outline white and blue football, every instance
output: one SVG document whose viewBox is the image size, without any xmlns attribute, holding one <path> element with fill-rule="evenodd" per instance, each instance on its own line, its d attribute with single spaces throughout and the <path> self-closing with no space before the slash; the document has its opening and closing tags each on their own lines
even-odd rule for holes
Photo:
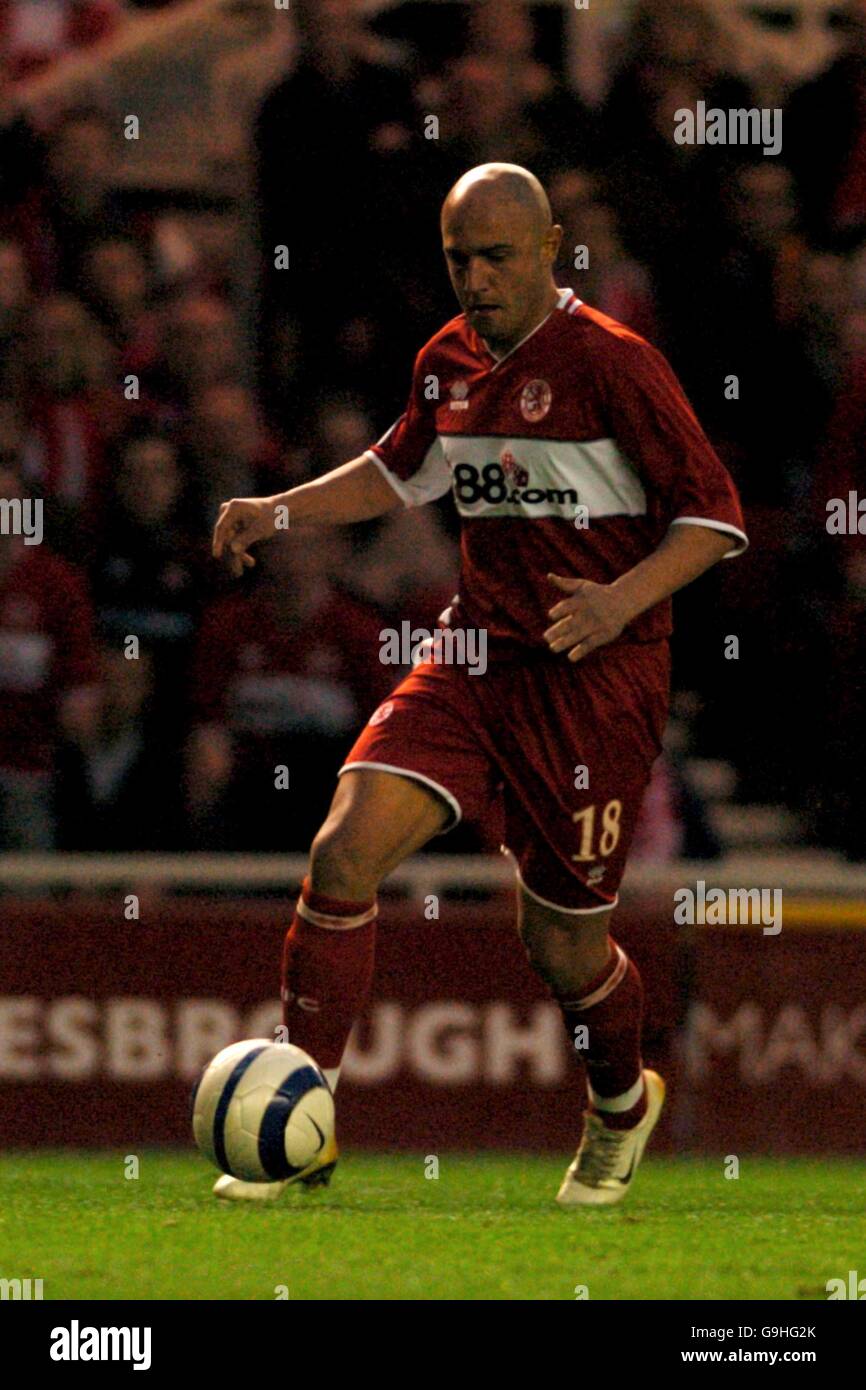
<svg viewBox="0 0 866 1390">
<path fill-rule="evenodd" d="M 237 1041 L 218 1053 L 203 1072 L 193 1096 L 193 1132 L 199 1150 L 225 1173 L 247 1182 L 268 1182 L 299 1179 L 334 1149 L 335 1116 L 333 1096 L 321 1069 L 305 1051 L 289 1043 L 278 1044 L 266 1039 Z"/>
</svg>

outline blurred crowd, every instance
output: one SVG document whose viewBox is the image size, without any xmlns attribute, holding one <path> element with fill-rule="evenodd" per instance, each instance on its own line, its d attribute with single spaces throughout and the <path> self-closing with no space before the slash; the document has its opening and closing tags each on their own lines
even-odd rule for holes
<svg viewBox="0 0 866 1390">
<path fill-rule="evenodd" d="M 0 0 L 0 69 L 8 80 L 20 80 L 46 72 L 57 60 L 92 47 L 100 42 L 120 35 L 127 20 L 142 12 L 151 12 L 175 4 L 178 0 Z"/>
<path fill-rule="evenodd" d="M 0 536 L 0 849 L 305 849 L 329 801 L 334 774 L 359 725 L 401 673 L 379 663 L 379 630 L 406 620 L 430 628 L 456 587 L 455 521 L 446 503 L 342 533 L 288 533 L 237 586 L 209 561 L 209 534 L 222 499 L 280 491 L 363 452 L 401 412 L 415 351 L 455 311 L 438 243 L 438 205 L 451 183 L 469 166 L 495 158 L 529 165 L 545 182 L 565 233 L 558 282 L 646 336 L 667 354 L 743 495 L 753 548 L 743 560 L 715 571 L 678 598 L 674 669 L 681 714 L 655 779 L 637 849 L 651 857 L 719 852 L 685 768 L 694 755 L 733 762 L 742 799 L 790 805 L 809 840 L 864 858 L 863 754 L 866 563 L 859 537 L 827 535 L 826 502 L 858 488 L 866 442 L 866 0 L 838 6 L 835 58 L 801 81 L 761 63 L 744 69 L 710 2 L 642 0 L 617 40 L 602 101 L 588 102 L 567 80 L 562 13 L 506 0 L 459 5 L 399 6 L 373 25 L 353 0 L 296 0 L 299 54 L 259 108 L 250 138 L 260 274 L 255 306 L 239 301 L 233 270 L 249 231 L 228 213 L 203 212 L 178 253 L 171 212 L 116 183 L 116 126 L 99 105 L 70 107 L 44 129 L 15 102 L 15 83 L 78 46 L 97 41 L 150 0 L 0 0 L 0 498 L 44 498 L 44 542 Z M 675 143 L 677 109 L 781 106 L 784 148 L 773 158 L 752 147 Z M 290 247 L 290 271 L 275 268 L 278 246 Z M 739 637 L 739 661 L 723 656 L 728 635 Z"/>
</svg>

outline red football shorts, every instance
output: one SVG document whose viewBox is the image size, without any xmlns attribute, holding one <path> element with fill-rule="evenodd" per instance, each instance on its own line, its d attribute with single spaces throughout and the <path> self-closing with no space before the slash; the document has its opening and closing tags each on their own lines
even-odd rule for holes
<svg viewBox="0 0 866 1390">
<path fill-rule="evenodd" d="M 377 709 L 352 748 L 340 773 L 362 767 L 394 772 L 426 784 L 445 800 L 453 814 L 447 830 L 463 819 L 498 837 L 515 859 L 520 883 L 540 902 L 575 913 L 601 911 L 614 905 L 651 768 L 660 750 L 668 710 L 670 663 L 668 641 L 603 647 L 575 665 L 562 655 L 542 654 L 531 661 L 492 661 L 483 675 L 471 675 L 467 666 L 425 663 L 415 668 Z"/>
</svg>

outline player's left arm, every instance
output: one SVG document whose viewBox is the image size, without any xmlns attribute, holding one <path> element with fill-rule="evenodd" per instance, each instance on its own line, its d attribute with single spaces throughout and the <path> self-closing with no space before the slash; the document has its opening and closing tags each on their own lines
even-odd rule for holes
<svg viewBox="0 0 866 1390">
<path fill-rule="evenodd" d="M 551 650 L 557 653 L 568 651 L 568 660 L 576 662 L 598 647 L 613 641 L 631 621 L 698 577 L 721 559 L 731 548 L 731 535 L 698 525 L 673 525 L 657 549 L 610 585 L 550 574 L 548 578 L 567 596 L 548 611 L 553 622 L 544 635 Z"/>
<path fill-rule="evenodd" d="M 613 641 L 631 621 L 699 576 L 724 557 L 738 553 L 748 545 L 737 490 L 702 429 L 672 369 L 662 355 L 634 334 L 608 340 L 605 348 L 593 359 L 599 392 L 615 440 L 636 469 L 652 501 L 653 512 L 669 528 L 654 551 L 609 585 L 563 576 L 547 576 L 567 596 L 549 610 L 552 624 L 544 634 L 550 648 L 576 662 L 600 645 Z"/>
</svg>

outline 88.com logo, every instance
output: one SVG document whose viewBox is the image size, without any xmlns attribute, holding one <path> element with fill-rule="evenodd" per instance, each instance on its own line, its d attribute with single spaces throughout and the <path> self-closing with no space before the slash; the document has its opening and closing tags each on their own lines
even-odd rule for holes
<svg viewBox="0 0 866 1390">
<path fill-rule="evenodd" d="M 528 486 L 529 474 L 525 469 L 515 470 L 509 477 L 500 463 L 487 463 L 481 469 L 467 462 L 455 465 L 453 472 L 453 490 L 459 510 L 474 508 L 481 502 L 487 508 L 534 506 L 546 504 L 564 508 L 578 503 L 578 492 L 571 488 L 533 488 Z"/>
</svg>

